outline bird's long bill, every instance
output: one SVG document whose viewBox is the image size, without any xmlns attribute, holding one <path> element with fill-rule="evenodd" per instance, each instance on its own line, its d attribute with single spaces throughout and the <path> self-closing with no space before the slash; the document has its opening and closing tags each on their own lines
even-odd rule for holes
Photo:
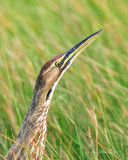
<svg viewBox="0 0 128 160">
<path fill-rule="evenodd" d="M 61 67 L 63 67 L 67 62 L 71 62 L 74 61 L 74 60 L 86 47 L 90 44 L 100 35 L 103 30 L 99 30 L 101 31 L 98 31 L 94 33 L 82 41 L 71 49 L 65 53 L 63 57 L 61 57 L 61 61 L 62 65 Z"/>
</svg>

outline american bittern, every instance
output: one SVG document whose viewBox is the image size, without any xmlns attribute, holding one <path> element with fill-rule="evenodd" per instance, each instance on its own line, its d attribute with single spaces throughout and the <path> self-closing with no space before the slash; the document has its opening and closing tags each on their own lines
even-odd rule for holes
<svg viewBox="0 0 128 160">
<path fill-rule="evenodd" d="M 68 68 L 77 56 L 102 32 L 102 30 L 100 30 L 85 39 L 68 51 L 53 58 L 44 65 L 41 70 L 37 79 L 36 84 L 34 90 L 32 102 L 27 114 L 23 122 L 17 139 L 16 138 L 16 143 L 14 143 L 8 152 L 7 157 L 6 155 L 6 160 L 25 160 L 30 159 L 41 160 L 44 152 L 46 139 L 47 123 L 47 121 L 46 121 L 50 103 L 56 86 L 63 74 Z"/>
</svg>

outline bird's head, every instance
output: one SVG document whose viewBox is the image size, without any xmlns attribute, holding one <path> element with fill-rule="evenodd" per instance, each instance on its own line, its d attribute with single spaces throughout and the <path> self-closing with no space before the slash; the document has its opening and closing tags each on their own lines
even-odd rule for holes
<svg viewBox="0 0 128 160">
<path fill-rule="evenodd" d="M 85 39 L 68 51 L 53 58 L 51 60 L 44 64 L 44 65 L 41 70 L 37 80 L 37 84 L 38 83 L 45 89 L 46 93 L 46 98 L 52 97 L 53 93 L 58 82 L 62 76 L 63 74 L 68 68 L 76 58 L 90 43 L 94 41 L 97 36 L 103 31 L 101 30 L 97 32 L 96 32 Z"/>
</svg>

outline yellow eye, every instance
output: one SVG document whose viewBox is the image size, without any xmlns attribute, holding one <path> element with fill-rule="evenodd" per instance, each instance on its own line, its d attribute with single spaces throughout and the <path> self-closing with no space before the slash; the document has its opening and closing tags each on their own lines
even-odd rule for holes
<svg viewBox="0 0 128 160">
<path fill-rule="evenodd" d="M 58 67 L 59 67 L 63 64 L 62 63 L 58 61 L 54 64 Z"/>
</svg>

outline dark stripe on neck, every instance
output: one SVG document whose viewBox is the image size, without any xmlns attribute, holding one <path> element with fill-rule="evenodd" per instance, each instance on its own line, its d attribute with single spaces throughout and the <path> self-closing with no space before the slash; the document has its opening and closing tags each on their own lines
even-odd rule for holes
<svg viewBox="0 0 128 160">
<path fill-rule="evenodd" d="M 52 86 L 48 92 L 47 96 L 46 96 L 46 100 L 48 100 L 48 98 L 49 98 L 50 94 L 52 92 Z M 52 85 L 53 86 L 53 85 Z"/>
</svg>

